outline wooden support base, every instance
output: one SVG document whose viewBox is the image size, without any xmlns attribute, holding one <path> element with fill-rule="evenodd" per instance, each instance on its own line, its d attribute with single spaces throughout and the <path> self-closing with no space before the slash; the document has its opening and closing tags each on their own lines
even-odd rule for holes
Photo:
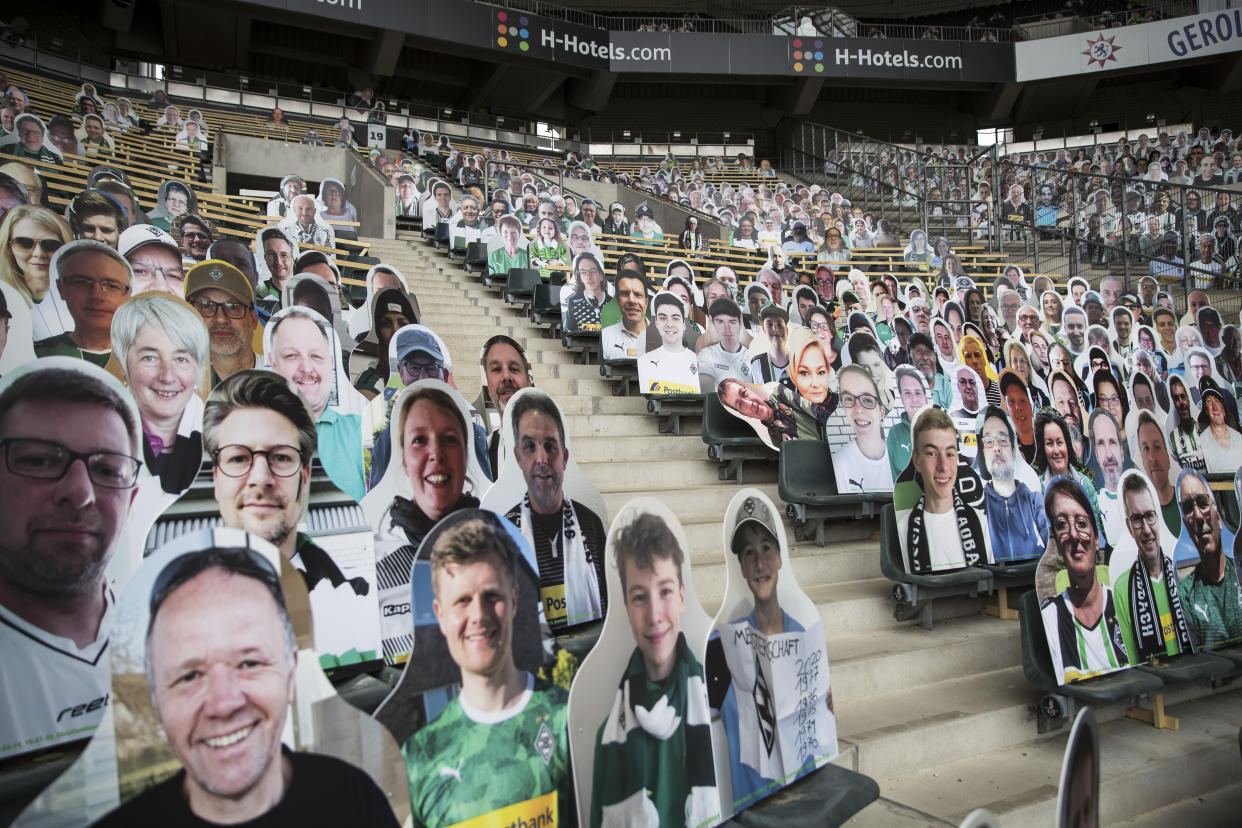
<svg viewBox="0 0 1242 828">
<path fill-rule="evenodd" d="M 1001 587 L 996 591 L 997 601 L 997 605 L 987 605 L 982 608 L 981 613 L 1007 620 L 1019 620 L 1019 614 L 1017 610 L 1009 606 L 1007 600 L 1007 588 Z"/>
<path fill-rule="evenodd" d="M 1167 729 L 1175 731 L 1179 729 L 1179 718 L 1166 715 L 1163 696 L 1161 692 L 1153 697 L 1151 710 L 1138 707 L 1131 708 L 1125 713 L 1126 717 L 1148 723 L 1159 729 Z"/>
</svg>

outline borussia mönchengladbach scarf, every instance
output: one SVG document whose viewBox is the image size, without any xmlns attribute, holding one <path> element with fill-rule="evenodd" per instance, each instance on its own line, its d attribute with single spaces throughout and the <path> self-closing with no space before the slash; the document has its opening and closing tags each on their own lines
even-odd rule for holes
<svg viewBox="0 0 1242 828">
<path fill-rule="evenodd" d="M 974 566 L 988 562 L 986 531 L 980 518 L 981 502 L 978 509 L 964 499 L 961 486 L 964 479 L 979 481 L 974 471 L 967 465 L 959 462 L 957 484 L 954 488 L 953 503 L 955 518 L 961 537 L 966 566 Z M 907 533 L 907 546 L 912 574 L 932 573 L 930 544 L 925 525 L 926 494 L 921 494 L 910 515 Z M 976 487 L 982 499 L 982 485 Z"/>
<path fill-rule="evenodd" d="M 678 634 L 674 667 L 664 682 L 648 681 L 641 651 L 636 648 L 621 680 L 613 705 L 600 730 L 595 759 L 593 801 L 602 805 L 602 824 L 620 825 L 696 826 L 718 819 L 719 812 L 710 729 L 710 717 L 703 668 L 689 651 L 684 634 Z"/>
<path fill-rule="evenodd" d="M 1165 654 L 1167 650 L 1157 608 L 1153 585 L 1140 553 L 1139 558 L 1132 567 L 1128 596 L 1134 619 L 1134 633 L 1137 650 L 1136 657 L 1138 661 L 1143 662 Z M 1176 640 L 1182 652 L 1192 653 L 1196 650 L 1194 639 L 1187 622 L 1179 594 L 1176 573 L 1168 557 L 1162 554 L 1160 558 L 1163 580 L 1167 587 L 1170 608 L 1173 618 Z"/>
<path fill-rule="evenodd" d="M 600 618 L 603 614 L 595 558 L 603 551 L 588 548 L 586 534 L 582 529 L 573 506 L 569 498 L 564 498 L 562 512 L 561 547 L 563 558 L 564 595 L 566 604 L 565 626 L 571 626 Z M 520 507 L 519 528 L 533 551 L 537 548 L 534 537 L 534 521 L 532 517 L 529 493 L 523 496 Z M 555 539 L 551 539 L 551 555 L 556 555 Z"/>
</svg>

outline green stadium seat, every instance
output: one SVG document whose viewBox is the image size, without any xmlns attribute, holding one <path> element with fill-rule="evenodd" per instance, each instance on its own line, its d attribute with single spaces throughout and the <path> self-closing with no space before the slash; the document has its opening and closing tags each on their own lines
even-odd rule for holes
<svg viewBox="0 0 1242 828">
<path fill-rule="evenodd" d="M 716 393 L 704 394 L 702 413 L 702 440 L 707 445 L 708 457 L 722 463 L 719 472 L 722 480 L 736 480 L 739 484 L 743 482 L 743 465 L 746 460 L 771 461 L 778 457 L 758 436 L 750 425 L 731 414 L 721 403 Z"/>
<path fill-rule="evenodd" d="M 850 493 L 839 494 L 833 468 L 830 444 L 825 441 L 804 439 L 787 441 L 781 444 L 779 455 L 778 492 L 787 505 L 787 514 L 795 522 L 795 533 L 798 540 L 815 540 L 818 545 L 824 545 L 824 531 L 828 520 L 876 516 L 885 503 L 891 503 L 891 492 Z"/>
<path fill-rule="evenodd" d="M 843 824 L 878 798 L 880 791 L 878 783 L 870 777 L 830 763 L 785 787 L 733 816 L 723 825 L 739 828 L 832 828 Z"/>
</svg>

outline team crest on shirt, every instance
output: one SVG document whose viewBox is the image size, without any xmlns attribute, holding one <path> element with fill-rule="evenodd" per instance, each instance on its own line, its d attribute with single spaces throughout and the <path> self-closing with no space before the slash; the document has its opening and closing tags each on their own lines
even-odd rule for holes
<svg viewBox="0 0 1242 828">
<path fill-rule="evenodd" d="M 555 747 L 555 739 L 548 727 L 546 722 L 540 724 L 539 729 L 533 743 L 536 750 L 545 762 L 545 765 L 550 764 Z"/>
</svg>

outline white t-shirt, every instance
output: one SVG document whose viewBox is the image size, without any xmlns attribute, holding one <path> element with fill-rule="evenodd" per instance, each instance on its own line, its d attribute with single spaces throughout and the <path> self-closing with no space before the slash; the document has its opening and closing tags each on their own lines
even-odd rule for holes
<svg viewBox="0 0 1242 828">
<path fill-rule="evenodd" d="M 955 512 L 951 510 L 941 514 L 935 514 L 924 510 L 924 523 L 929 544 L 931 569 L 934 571 L 964 568 L 966 563 Z"/>
<path fill-rule="evenodd" d="M 663 346 L 642 355 L 638 359 L 638 368 L 640 391 L 645 394 L 695 394 L 700 393 L 697 356 L 692 350 L 685 348 L 677 352 L 670 352 Z"/>
<path fill-rule="evenodd" d="M 80 648 L 71 640 L 54 635 L 26 621 L 0 604 L 0 662 L 6 666 L 0 672 L 0 697 L 5 701 L 0 707 L 0 760 L 61 744 L 90 738 L 104 716 L 106 706 L 111 703 L 110 660 L 107 649 L 108 635 L 115 609 L 115 600 L 110 590 L 105 589 L 106 606 L 96 640 Z"/>
<path fill-rule="evenodd" d="M 859 448 L 856 441 L 852 441 L 833 451 L 833 465 L 839 494 L 850 494 L 871 491 L 891 491 L 893 487 L 892 472 L 886 452 L 875 460 L 866 457 Z"/>
<path fill-rule="evenodd" d="M 747 383 L 751 383 L 750 363 L 751 359 L 747 349 L 739 346 L 736 352 L 726 352 L 721 344 L 717 343 L 702 349 L 698 355 L 698 367 L 700 380 L 704 393 L 715 392 L 720 380 L 732 377 Z"/>
</svg>

